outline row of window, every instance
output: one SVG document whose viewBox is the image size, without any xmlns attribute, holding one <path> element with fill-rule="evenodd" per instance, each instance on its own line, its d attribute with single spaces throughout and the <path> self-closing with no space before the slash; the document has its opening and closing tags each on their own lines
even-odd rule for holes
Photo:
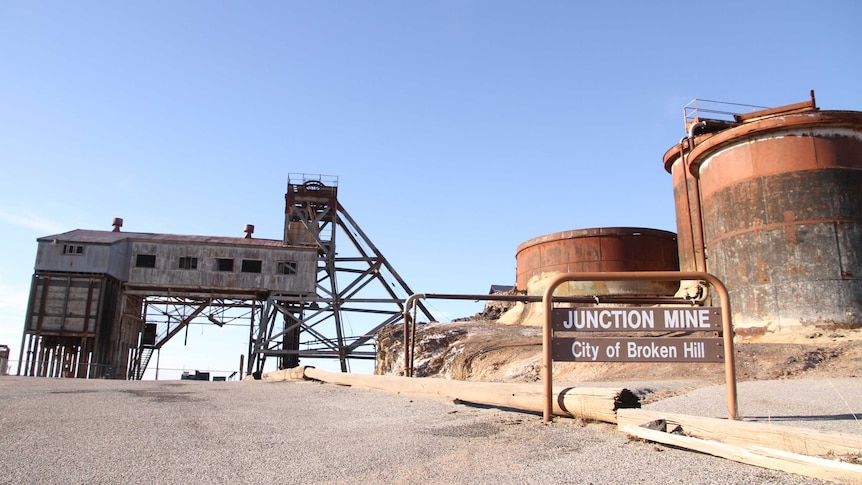
<svg viewBox="0 0 862 485">
<path fill-rule="evenodd" d="M 244 273 L 262 273 L 263 264 L 261 260 L 247 259 L 241 259 L 240 271 Z M 213 270 L 220 272 L 233 272 L 235 260 L 231 258 L 215 258 L 214 263 Z M 156 268 L 156 255 L 148 254 L 138 254 L 136 257 L 136 267 L 143 268 Z M 199 258 L 195 257 L 179 257 L 177 269 L 194 270 L 198 269 L 199 262 Z M 292 262 L 283 261 L 277 263 L 276 274 L 282 274 L 287 275 L 296 274 L 297 270 L 297 262 Z"/>
<path fill-rule="evenodd" d="M 78 245 L 64 244 L 63 249 L 63 254 L 72 255 L 82 255 L 84 251 L 84 246 Z"/>
<path fill-rule="evenodd" d="M 241 259 L 240 271 L 244 273 L 262 273 L 262 260 Z M 136 267 L 143 268 L 155 268 L 156 264 L 156 255 L 148 254 L 138 254 L 136 257 Z M 216 258 L 213 269 L 220 272 L 230 272 L 234 271 L 234 259 L 230 258 Z M 296 262 L 292 262 L 282 261 L 277 263 L 276 274 L 282 274 L 287 275 L 296 274 L 297 270 L 297 266 Z M 178 263 L 178 269 L 193 270 L 198 269 L 198 264 L 199 258 L 195 257 L 180 257 Z M 63 254 L 70 255 L 82 255 L 84 252 L 84 246 L 80 245 L 64 244 L 63 249 Z"/>
</svg>

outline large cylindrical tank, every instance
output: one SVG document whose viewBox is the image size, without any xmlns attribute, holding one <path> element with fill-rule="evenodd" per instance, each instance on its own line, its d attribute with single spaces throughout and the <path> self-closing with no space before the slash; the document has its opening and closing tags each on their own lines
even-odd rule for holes
<svg viewBox="0 0 862 485">
<path fill-rule="evenodd" d="M 543 295 L 550 279 L 567 272 L 655 271 L 674 271 L 679 269 L 676 233 L 653 229 L 622 227 L 573 230 L 545 235 L 526 241 L 518 247 L 516 256 L 517 266 L 516 275 L 517 287 L 531 295 Z M 658 282 L 571 282 L 558 288 L 556 295 L 673 295 L 678 283 Z"/>
<path fill-rule="evenodd" d="M 729 289 L 736 333 L 749 336 L 805 334 L 817 329 L 862 328 L 862 158 L 862 112 L 812 110 L 796 112 L 770 114 L 760 117 L 752 116 L 730 128 L 698 138 L 682 160 L 679 147 L 673 147 L 664 155 L 665 168 L 673 174 L 682 270 L 694 270 L 701 251 L 705 254 L 706 270 L 720 278 Z"/>
</svg>

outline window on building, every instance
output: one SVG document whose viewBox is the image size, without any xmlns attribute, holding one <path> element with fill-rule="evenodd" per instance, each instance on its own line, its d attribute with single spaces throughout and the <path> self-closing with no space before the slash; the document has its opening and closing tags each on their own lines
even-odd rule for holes
<svg viewBox="0 0 862 485">
<path fill-rule="evenodd" d="M 194 257 L 179 257 L 179 269 L 185 269 L 189 270 L 193 269 L 197 269 L 198 265 L 198 258 Z"/>
<path fill-rule="evenodd" d="M 288 275 L 296 274 L 297 270 L 297 262 L 283 262 L 278 262 L 277 269 L 277 274 Z"/>
<path fill-rule="evenodd" d="M 84 246 L 79 245 L 64 244 L 63 250 L 63 254 L 72 255 L 82 255 L 84 251 Z"/>
<path fill-rule="evenodd" d="M 243 259 L 241 266 L 241 271 L 247 273 L 262 273 L 262 260 L 247 260 Z"/>
<path fill-rule="evenodd" d="M 148 254 L 138 254 L 136 257 L 136 267 L 147 268 L 155 268 L 156 264 L 156 256 Z"/>
<path fill-rule="evenodd" d="M 216 258 L 216 271 L 233 271 L 234 261 L 233 259 L 223 258 Z"/>
</svg>

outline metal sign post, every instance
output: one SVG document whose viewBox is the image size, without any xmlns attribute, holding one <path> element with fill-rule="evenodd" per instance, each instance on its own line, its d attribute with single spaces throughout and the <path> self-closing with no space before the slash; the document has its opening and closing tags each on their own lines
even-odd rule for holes
<svg viewBox="0 0 862 485">
<path fill-rule="evenodd" d="M 543 423 L 552 421 L 553 407 L 553 385 L 552 364 L 555 359 L 563 361 L 627 362 L 724 362 L 727 393 L 728 419 L 737 420 L 737 395 L 730 302 L 728 290 L 718 278 L 706 272 L 640 271 L 636 272 L 592 272 L 563 274 L 551 280 L 543 296 L 545 319 L 543 327 L 543 362 L 544 394 Z M 563 283 L 574 281 L 679 281 L 684 280 L 701 280 L 709 282 L 716 290 L 720 299 L 720 307 L 674 308 L 588 308 L 554 309 L 554 291 Z M 680 339 L 675 337 L 609 338 L 554 338 L 554 331 L 623 332 L 676 330 L 697 331 L 719 329 L 723 332 L 721 338 Z"/>
</svg>

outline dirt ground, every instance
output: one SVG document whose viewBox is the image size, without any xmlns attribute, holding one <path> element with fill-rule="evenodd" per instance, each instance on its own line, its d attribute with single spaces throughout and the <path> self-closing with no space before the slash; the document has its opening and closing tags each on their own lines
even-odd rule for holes
<svg viewBox="0 0 862 485">
<path fill-rule="evenodd" d="M 447 323 L 422 324 L 417 327 L 414 372 L 415 376 L 437 376 L 463 380 L 513 382 L 533 382 L 541 379 L 541 328 L 500 324 L 493 321 L 470 320 Z M 734 346 L 737 381 L 784 379 L 806 377 L 862 377 L 862 336 L 859 331 L 832 331 L 797 337 L 791 342 L 737 342 Z M 690 380 L 707 384 L 724 382 L 724 365 L 688 363 L 624 363 L 560 362 L 554 364 L 554 382 L 598 382 Z M 403 370 L 403 331 L 399 325 L 382 331 L 378 338 L 379 352 L 376 373 L 400 375 Z"/>
</svg>

